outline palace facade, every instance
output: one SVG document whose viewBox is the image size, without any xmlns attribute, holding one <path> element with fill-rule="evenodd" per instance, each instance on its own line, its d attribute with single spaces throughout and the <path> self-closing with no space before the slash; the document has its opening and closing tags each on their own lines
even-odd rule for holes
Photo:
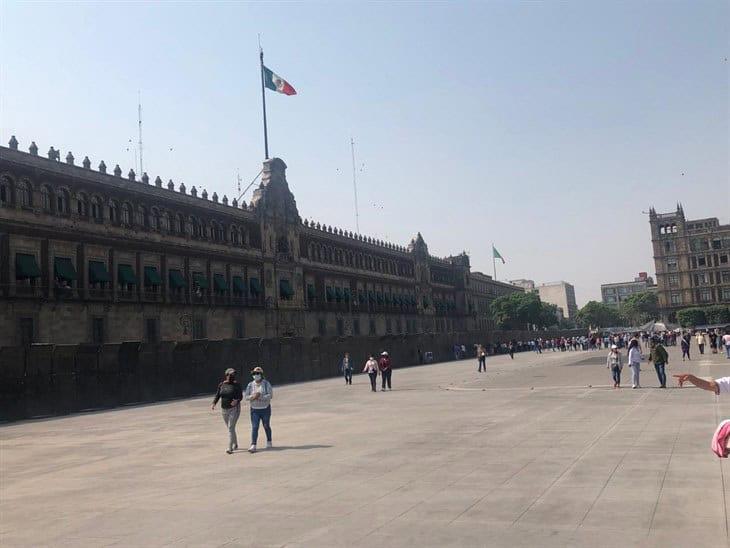
<svg viewBox="0 0 730 548">
<path fill-rule="evenodd" d="M 93 170 L 87 156 L 78 166 L 71 151 L 62 162 L 60 152 L 51 147 L 46 158 L 39 155 L 35 142 L 24 153 L 13 136 L 8 147 L 0 147 L 0 346 L 33 343 L 66 344 L 172 340 L 375 335 L 485 330 L 489 326 L 487 302 L 505 292 L 521 290 L 470 270 L 469 257 L 464 253 L 446 258 L 432 257 L 420 233 L 405 247 L 302 219 L 285 177 L 286 163 L 276 158 L 264 162 L 262 180 L 249 204 L 173 183 L 136 175 L 131 169 L 125 177 L 118 165 L 109 174 L 103 161 Z"/>
</svg>

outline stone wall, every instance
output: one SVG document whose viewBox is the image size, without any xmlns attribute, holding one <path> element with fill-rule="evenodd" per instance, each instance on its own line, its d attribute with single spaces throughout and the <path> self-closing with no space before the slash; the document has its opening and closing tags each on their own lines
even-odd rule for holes
<svg viewBox="0 0 730 548">
<path fill-rule="evenodd" d="M 232 367 L 243 373 L 242 380 L 247 380 L 247 372 L 255 365 L 263 366 L 268 379 L 275 385 L 337 376 L 340 358 L 349 351 L 357 369 L 363 365 L 369 354 L 388 350 L 395 368 L 419 364 L 419 353 L 433 352 L 434 361 L 454 360 L 452 346 L 456 343 L 467 345 L 467 355 L 474 356 L 473 344 L 510 340 L 528 340 L 532 334 L 521 332 L 493 332 L 478 334 L 396 335 L 351 337 L 255 339 L 149 343 L 130 342 L 100 345 L 45 345 L 0 347 L 0 421 L 67 414 L 87 410 L 154 402 L 203 394 L 213 394 L 225 368 Z M 545 339 L 559 334 L 540 332 Z"/>
</svg>

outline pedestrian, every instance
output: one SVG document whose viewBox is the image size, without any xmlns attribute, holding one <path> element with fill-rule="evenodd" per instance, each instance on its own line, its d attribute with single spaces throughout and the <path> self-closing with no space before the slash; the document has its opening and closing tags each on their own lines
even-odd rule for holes
<svg viewBox="0 0 730 548">
<path fill-rule="evenodd" d="M 264 378 L 264 373 L 262 367 L 255 367 L 251 372 L 253 380 L 248 385 L 245 392 L 245 399 L 250 403 L 250 414 L 252 427 L 251 444 L 248 451 L 252 453 L 256 452 L 259 426 L 262 422 L 265 432 L 267 441 L 265 446 L 268 449 L 272 448 L 272 433 L 270 425 L 271 411 L 271 407 L 270 403 L 273 396 L 273 389 L 269 381 Z"/>
<path fill-rule="evenodd" d="M 376 393 L 376 383 L 378 372 L 378 363 L 375 359 L 373 355 L 370 355 L 368 360 L 366 362 L 363 371 L 367 373 L 370 379 L 371 386 L 371 390 Z"/>
<path fill-rule="evenodd" d="M 386 391 L 386 383 L 388 390 L 392 390 L 391 384 L 392 372 L 391 361 L 388 352 L 384 351 L 382 353 L 378 364 L 380 371 L 382 383 L 382 391 Z"/>
<path fill-rule="evenodd" d="M 686 359 L 691 361 L 690 354 L 690 338 L 689 334 L 682 337 L 680 342 L 682 353 L 682 361 L 685 361 L 685 356 Z"/>
<path fill-rule="evenodd" d="M 486 373 L 486 351 L 482 345 L 478 345 L 477 349 L 478 365 L 478 372 L 482 372 L 482 370 Z"/>
<path fill-rule="evenodd" d="M 614 383 L 614 388 L 620 388 L 621 372 L 623 366 L 622 357 L 617 345 L 613 344 L 607 357 L 607 366 L 611 371 Z"/>
<path fill-rule="evenodd" d="M 710 331 L 708 335 L 710 344 L 711 351 L 713 354 L 717 354 L 719 348 L 718 337 L 717 333 L 713 330 L 714 331 Z"/>
<path fill-rule="evenodd" d="M 352 366 L 348 352 L 345 352 L 340 365 L 341 372 L 344 374 L 346 385 L 352 385 L 352 370 L 353 372 Z"/>
<path fill-rule="evenodd" d="M 510 341 L 508 347 L 508 351 L 511 359 L 514 359 L 515 345 L 513 341 Z"/>
<path fill-rule="evenodd" d="M 635 389 L 640 388 L 640 368 L 642 356 L 641 355 L 640 344 L 638 340 L 634 339 L 629 343 L 628 360 L 632 375 L 632 388 Z"/>
<path fill-rule="evenodd" d="M 696 336 L 696 340 L 698 347 L 700 355 L 704 355 L 705 341 L 705 337 L 703 332 L 697 331 Z"/>
<path fill-rule="evenodd" d="M 219 400 L 221 401 L 221 408 L 223 420 L 227 427 L 229 435 L 228 447 L 226 453 L 231 454 L 238 449 L 236 430 L 236 424 L 240 415 L 240 403 L 243 398 L 241 385 L 236 380 L 236 371 L 232 368 L 227 368 L 224 373 L 224 379 L 218 386 L 212 405 L 211 409 L 214 410 Z"/>
<path fill-rule="evenodd" d="M 722 341 L 725 348 L 726 354 L 727 359 L 730 359 L 730 329 L 726 329 L 725 334 L 722 338 Z"/>
<path fill-rule="evenodd" d="M 666 350 L 660 342 L 656 338 L 652 338 L 650 345 L 650 352 L 648 361 L 653 362 L 661 388 L 666 388 L 666 378 L 665 367 L 668 362 L 668 354 Z"/>
</svg>

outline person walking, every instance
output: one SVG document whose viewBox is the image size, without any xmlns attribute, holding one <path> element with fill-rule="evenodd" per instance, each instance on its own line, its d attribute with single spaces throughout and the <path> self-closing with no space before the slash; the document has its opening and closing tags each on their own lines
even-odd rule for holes
<svg viewBox="0 0 730 548">
<path fill-rule="evenodd" d="M 726 355 L 727 359 L 730 359 L 730 329 L 729 329 L 725 331 L 725 335 L 722 337 L 722 341 L 726 352 Z"/>
<path fill-rule="evenodd" d="M 341 371 L 344 375 L 346 385 L 352 385 L 352 370 L 353 372 L 352 366 L 348 352 L 346 352 L 343 357 L 340 366 Z"/>
<path fill-rule="evenodd" d="M 378 372 L 378 363 L 372 354 L 366 362 L 363 371 L 368 374 L 370 380 L 372 392 L 376 392 L 376 384 Z"/>
<path fill-rule="evenodd" d="M 486 351 L 482 345 L 478 345 L 477 349 L 478 367 L 478 372 L 482 372 L 482 370 L 486 373 Z"/>
<path fill-rule="evenodd" d="M 635 339 L 629 343 L 628 360 L 632 375 L 632 388 L 635 389 L 640 388 L 640 367 L 642 358 L 639 341 Z"/>
<path fill-rule="evenodd" d="M 251 454 L 257 451 L 257 444 L 259 425 L 262 422 L 265 432 L 267 441 L 265 446 L 268 449 L 272 448 L 272 431 L 270 425 L 271 411 L 271 407 L 270 403 L 273 396 L 273 389 L 269 381 L 264 378 L 264 373 L 262 367 L 255 367 L 251 372 L 253 379 L 247 386 L 245 393 L 245 399 L 250 403 L 250 415 L 252 427 L 251 440 L 251 445 L 248 450 Z"/>
<path fill-rule="evenodd" d="M 510 341 L 508 347 L 508 351 L 511 359 L 513 360 L 514 358 L 515 346 L 514 341 Z"/>
<path fill-rule="evenodd" d="M 392 390 L 391 384 L 392 372 L 391 360 L 387 351 L 383 351 L 381 355 L 379 362 L 379 367 L 381 376 L 382 384 L 382 391 L 386 391 L 386 383 L 388 390 Z"/>
<path fill-rule="evenodd" d="M 668 353 L 661 343 L 655 338 L 653 338 L 650 344 L 650 354 L 648 360 L 649 362 L 653 362 L 661 388 L 666 388 L 666 378 L 665 367 L 668 362 Z"/>
<path fill-rule="evenodd" d="M 229 435 L 228 447 L 226 453 L 230 455 L 238 448 L 236 429 L 236 424 L 240 415 L 240 403 L 243 398 L 241 385 L 235 380 L 236 372 L 234 368 L 227 368 L 224 373 L 224 379 L 218 386 L 212 405 L 211 409 L 214 410 L 219 400 L 221 401 L 221 408 L 223 420 L 227 427 Z"/>
<path fill-rule="evenodd" d="M 697 331 L 696 336 L 696 340 L 698 347 L 700 355 L 704 355 L 705 341 L 705 337 L 703 332 Z"/>
<path fill-rule="evenodd" d="M 691 361 L 690 354 L 690 341 L 691 339 L 688 333 L 682 337 L 680 342 L 682 353 L 682 361 L 685 361 L 685 356 L 686 359 Z"/>
<path fill-rule="evenodd" d="M 613 388 L 620 388 L 621 375 L 621 371 L 623 367 L 622 357 L 617 345 L 612 345 L 609 353 L 607 357 L 607 366 L 611 371 L 614 383 Z"/>
</svg>

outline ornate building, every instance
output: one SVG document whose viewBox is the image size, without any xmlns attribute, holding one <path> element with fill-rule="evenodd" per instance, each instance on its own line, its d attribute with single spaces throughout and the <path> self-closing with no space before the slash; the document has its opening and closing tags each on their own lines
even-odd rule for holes
<svg viewBox="0 0 730 548">
<path fill-rule="evenodd" d="M 730 303 L 730 224 L 721 225 L 717 218 L 709 218 L 694 220 L 686 220 L 682 206 L 678 203 L 676 211 L 668 213 L 657 213 L 654 208 L 650 209 L 650 223 L 657 282 L 657 292 L 662 318 L 673 323 L 676 319 L 676 311 L 688 307 Z"/>
<path fill-rule="evenodd" d="M 94 171 L 87 156 L 78 167 L 71 151 L 61 163 L 60 152 L 51 147 L 44 159 L 33 142 L 27 153 L 20 151 L 15 137 L 0 151 L 0 346 L 33 342 L 61 344 L 292 336 L 373 335 L 484 330 L 486 295 L 498 295 L 506 285 L 471 272 L 467 254 L 441 259 L 431 256 L 420 232 L 406 248 L 312 221 L 302 220 L 285 176 L 286 165 L 278 157 L 264 162 L 262 181 L 248 204 L 174 183 L 137 175 L 131 170 L 124 178 L 118 165 L 109 174 L 103 160 Z M 478 281 L 482 297 L 475 293 L 473 279 Z"/>
</svg>

